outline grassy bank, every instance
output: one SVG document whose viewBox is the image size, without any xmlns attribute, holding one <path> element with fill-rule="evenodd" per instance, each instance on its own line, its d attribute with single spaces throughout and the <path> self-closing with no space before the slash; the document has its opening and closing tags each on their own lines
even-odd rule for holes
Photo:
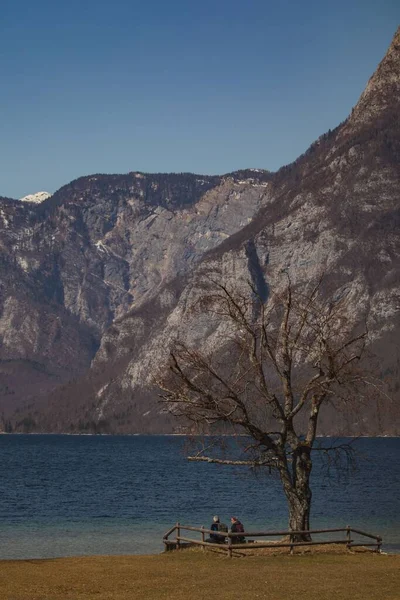
<svg viewBox="0 0 400 600">
<path fill-rule="evenodd" d="M 230 560 L 218 554 L 196 550 L 175 552 L 160 555 L 140 556 L 66 558 L 47 560 L 0 561 L 0 600 L 93 600 L 160 600 L 164 599 L 183 600 L 199 599 L 278 600 L 375 600 L 400 600 L 400 555 L 390 556 L 369 554 L 337 555 L 333 554 L 285 556 L 253 556 Z"/>
</svg>

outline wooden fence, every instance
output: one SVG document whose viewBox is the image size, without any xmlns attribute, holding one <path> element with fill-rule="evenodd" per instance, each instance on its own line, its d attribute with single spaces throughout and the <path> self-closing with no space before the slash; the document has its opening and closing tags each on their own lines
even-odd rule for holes
<svg viewBox="0 0 400 600">
<path fill-rule="evenodd" d="M 225 551 L 230 558 L 234 550 L 252 550 L 262 548 L 288 548 L 292 555 L 296 547 L 335 544 L 344 544 L 348 550 L 355 547 L 375 547 L 375 551 L 380 553 L 382 544 L 382 537 L 364 532 L 350 526 L 340 528 L 303 531 L 279 531 L 235 533 L 227 532 L 218 532 L 209 529 L 176 523 L 163 537 L 163 541 L 166 551 L 177 549 L 186 546 L 198 545 L 204 548 L 209 547 Z M 315 535 L 325 533 L 344 533 L 343 538 L 329 540 L 311 541 L 295 541 L 299 535 L 310 534 Z M 213 535 L 218 534 L 224 537 L 226 541 L 222 543 L 206 542 L 206 535 Z M 282 541 L 272 542 L 268 540 L 262 540 L 256 543 L 253 538 L 274 537 L 282 537 L 286 538 Z M 191 532 L 197 532 L 201 534 L 201 539 L 194 539 L 181 534 L 186 531 Z M 375 542 L 357 542 L 351 538 L 353 533 L 366 538 Z M 233 543 L 236 536 L 244 536 L 249 540 L 245 543 Z M 175 539 L 169 538 L 176 531 Z"/>
</svg>

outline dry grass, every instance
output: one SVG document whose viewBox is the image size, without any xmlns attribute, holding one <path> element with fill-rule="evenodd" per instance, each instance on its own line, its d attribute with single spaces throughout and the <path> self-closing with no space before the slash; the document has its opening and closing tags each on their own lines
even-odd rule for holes
<svg viewBox="0 0 400 600">
<path fill-rule="evenodd" d="M 67 558 L 48 560 L 0 561 L 0 600 L 155 600 L 172 599 L 176 600 L 225 599 L 250 600 L 260 599 L 267 600 L 400 600 L 400 555 L 388 556 L 368 553 L 346 554 L 325 553 L 321 554 L 249 556 L 243 559 L 230 560 L 218 553 L 189 550 L 149 556 L 91 557 Z"/>
</svg>

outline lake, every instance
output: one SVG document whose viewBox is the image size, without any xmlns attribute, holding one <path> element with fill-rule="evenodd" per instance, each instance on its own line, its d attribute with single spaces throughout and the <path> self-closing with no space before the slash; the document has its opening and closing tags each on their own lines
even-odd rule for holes
<svg viewBox="0 0 400 600">
<path fill-rule="evenodd" d="M 163 550 L 162 535 L 176 522 L 208 527 L 215 513 L 227 524 L 231 515 L 238 515 L 247 530 L 287 529 L 287 514 L 286 503 L 277 478 L 266 474 L 256 477 L 243 469 L 186 461 L 184 453 L 184 439 L 179 436 L 84 436 L 62 435 L 0 435 L 1 476 L 0 481 L 0 559 L 40 558 L 77 555 L 158 553 Z M 359 457 L 357 470 L 342 481 L 328 478 L 321 467 L 318 452 L 312 478 L 313 500 L 312 528 L 334 527 L 350 525 L 383 537 L 383 551 L 400 553 L 400 438 L 362 438 L 355 443 Z"/>
</svg>

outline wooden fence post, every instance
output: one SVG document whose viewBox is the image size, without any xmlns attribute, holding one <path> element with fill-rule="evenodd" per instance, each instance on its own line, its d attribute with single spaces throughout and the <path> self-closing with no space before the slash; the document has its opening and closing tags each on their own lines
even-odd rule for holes
<svg viewBox="0 0 400 600">
<path fill-rule="evenodd" d="M 176 539 L 176 549 L 179 550 L 180 548 L 180 540 L 178 539 L 180 536 L 180 524 L 178 521 L 176 524 L 176 532 L 177 530 Z"/>
<path fill-rule="evenodd" d="M 202 541 L 204 544 L 205 540 L 205 535 L 204 531 L 201 531 Z M 202 546 L 202 551 L 206 550 L 205 549 L 205 547 L 203 544 Z M 204 530 L 204 525 L 202 525 L 201 529 Z"/>
<path fill-rule="evenodd" d="M 382 537 L 381 536 L 377 536 L 377 553 L 381 553 L 382 539 Z"/>
<path fill-rule="evenodd" d="M 351 528 L 348 524 L 346 527 L 346 536 L 347 542 L 346 547 L 349 552 L 351 549 Z"/>
<path fill-rule="evenodd" d="M 293 555 L 294 553 L 294 548 L 292 544 L 290 547 L 290 555 Z M 289 538 L 290 543 L 292 543 L 294 538 L 293 534 L 291 532 Z"/>
</svg>

